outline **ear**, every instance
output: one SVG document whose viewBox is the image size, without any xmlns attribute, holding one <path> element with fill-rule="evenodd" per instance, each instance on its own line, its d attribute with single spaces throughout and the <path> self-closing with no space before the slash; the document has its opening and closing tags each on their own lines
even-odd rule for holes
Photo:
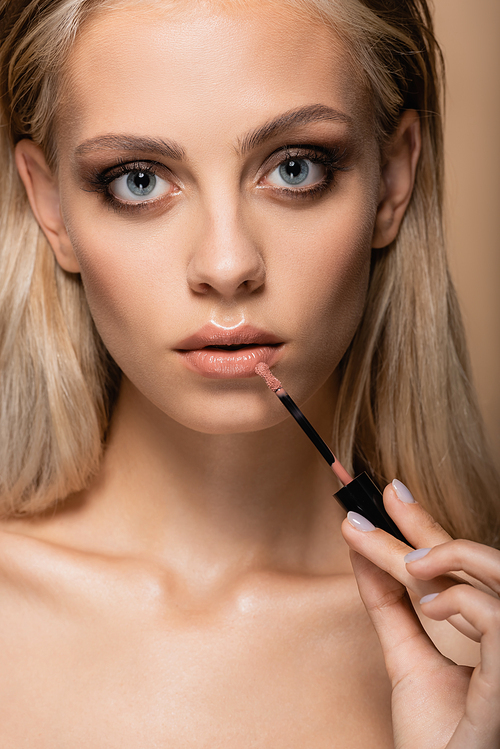
<svg viewBox="0 0 500 749">
<path fill-rule="evenodd" d="M 382 248 L 388 246 L 396 237 L 405 212 L 410 200 L 414 185 L 416 170 L 421 148 L 420 120 L 418 114 L 415 110 L 406 110 L 402 116 L 398 127 L 388 146 L 384 149 L 379 200 L 372 242 L 372 248 Z"/>
<path fill-rule="evenodd" d="M 48 240 L 61 267 L 68 272 L 79 273 L 80 269 L 62 218 L 60 210 L 59 189 L 57 180 L 50 169 L 45 159 L 42 149 L 30 140 L 25 139 L 16 144 L 15 155 L 17 168 L 25 187 L 32 210 L 41 228 Z"/>
</svg>

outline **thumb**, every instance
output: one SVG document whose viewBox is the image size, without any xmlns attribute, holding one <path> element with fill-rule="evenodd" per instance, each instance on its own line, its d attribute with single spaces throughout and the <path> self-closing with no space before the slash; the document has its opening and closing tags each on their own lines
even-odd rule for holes
<svg viewBox="0 0 500 749">
<path fill-rule="evenodd" d="M 421 672 L 428 669 L 433 670 L 444 663 L 451 663 L 435 647 L 422 626 L 414 610 L 405 587 L 401 583 L 360 554 L 351 550 L 351 560 L 360 595 L 371 619 L 381 644 L 388 674 L 394 686 L 404 680 L 416 667 Z"/>
<path fill-rule="evenodd" d="M 395 749 L 434 749 L 447 746 L 463 715 L 470 675 L 470 668 L 458 667 L 437 650 L 423 628 L 413 608 L 405 587 L 390 575 L 356 552 L 351 552 L 352 564 L 361 597 L 371 619 L 380 641 L 388 674 L 392 684 L 392 716 Z M 462 749 L 470 744 L 449 744 L 450 748 Z"/>
</svg>

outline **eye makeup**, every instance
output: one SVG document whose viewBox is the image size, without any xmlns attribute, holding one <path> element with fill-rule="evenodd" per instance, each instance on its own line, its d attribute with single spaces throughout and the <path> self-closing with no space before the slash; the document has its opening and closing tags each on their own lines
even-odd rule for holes
<svg viewBox="0 0 500 749">
<path fill-rule="evenodd" d="M 162 194 L 148 199 L 145 187 L 150 182 L 155 184 L 161 181 L 168 185 L 174 187 L 175 183 L 170 172 L 164 165 L 157 162 L 144 160 L 125 163 L 119 163 L 114 166 L 100 170 L 94 167 L 86 176 L 86 181 L 91 191 L 100 194 L 105 202 L 116 210 L 131 211 L 141 210 L 175 195 L 181 192 L 179 188 L 172 191 L 166 191 Z M 122 177 L 127 177 L 127 183 L 131 180 L 136 182 L 137 186 L 143 185 L 144 200 L 134 199 L 134 194 L 130 195 L 130 201 L 120 198 L 112 188 L 113 183 L 120 181 Z M 133 174 L 137 175 L 134 181 Z"/>
<path fill-rule="evenodd" d="M 337 172 L 346 171 L 345 160 L 345 151 L 336 146 L 307 145 L 286 145 L 276 150 L 267 158 L 259 169 L 256 176 L 256 189 L 269 191 L 276 198 L 286 200 L 319 198 L 333 187 Z M 120 160 L 117 164 L 101 169 L 97 166 L 89 166 L 85 168 L 83 175 L 84 182 L 88 185 L 87 191 L 98 193 L 106 204 L 118 212 L 136 212 L 158 207 L 181 192 L 179 181 L 164 164 L 153 160 L 141 160 L 126 162 Z M 117 188 L 113 189 L 113 184 L 121 180 L 121 192 L 138 183 L 152 181 L 158 182 L 162 181 L 174 188 L 149 198 L 146 192 L 134 191 L 129 200 L 117 194 Z M 274 183 L 269 181 L 270 176 L 276 174 Z M 311 174 L 316 176 L 311 182 Z"/>
<path fill-rule="evenodd" d="M 328 147 L 308 144 L 304 145 L 285 146 L 272 154 L 264 163 L 262 169 L 265 173 L 259 182 L 259 188 L 274 190 L 283 197 L 298 198 L 306 198 L 321 195 L 333 186 L 335 178 L 337 172 L 344 171 L 348 168 L 344 165 L 346 152 L 337 147 Z M 322 177 L 310 184 L 302 186 L 298 179 L 308 162 L 323 172 Z M 285 184 L 279 185 L 271 183 L 262 184 L 262 179 L 269 176 L 278 171 Z M 310 167 L 306 166 L 306 179 L 309 175 Z M 290 178 L 288 185 L 286 184 L 287 178 L 287 171 Z M 299 170 L 299 175 L 295 176 Z"/>
</svg>

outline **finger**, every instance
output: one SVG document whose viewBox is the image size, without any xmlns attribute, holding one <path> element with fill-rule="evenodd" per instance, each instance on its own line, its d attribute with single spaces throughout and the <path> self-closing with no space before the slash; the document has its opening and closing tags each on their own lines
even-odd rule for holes
<svg viewBox="0 0 500 749">
<path fill-rule="evenodd" d="M 414 611 L 403 585 L 361 555 L 351 551 L 351 561 L 361 597 L 373 624 L 381 644 L 388 673 L 394 685 L 407 677 L 414 668 L 425 669 L 426 664 L 430 669 L 445 662 L 450 663 L 436 649 L 426 633 Z"/>
<path fill-rule="evenodd" d="M 472 713 L 472 721 L 467 713 L 461 720 L 451 740 L 447 745 L 446 749 L 497 749 L 500 745 L 500 729 L 499 712 L 493 709 L 484 702 L 483 709 L 474 710 L 478 701 L 474 700 L 475 703 L 469 711 Z M 471 702 L 468 698 L 467 703 Z"/>
<path fill-rule="evenodd" d="M 421 601 L 422 609 L 426 615 L 437 620 L 448 619 L 458 613 L 475 628 L 481 632 L 481 662 L 473 671 L 467 696 L 465 713 L 447 749 L 496 749 L 500 744 L 500 712 L 498 708 L 500 701 L 500 601 L 470 586 L 458 585 L 439 594 L 430 600 Z"/>
<path fill-rule="evenodd" d="M 472 541 L 459 539 L 441 544 L 431 549 L 419 549 L 406 555 L 405 560 L 409 573 L 421 580 L 429 580 L 437 576 L 454 571 L 462 571 L 476 580 L 481 582 L 496 595 L 500 595 L 500 551 Z"/>
<path fill-rule="evenodd" d="M 437 650 L 423 628 L 412 607 L 404 587 L 361 555 L 351 551 L 351 559 L 360 594 L 378 636 L 383 653 L 387 672 L 393 686 L 393 707 L 398 702 L 399 709 L 393 715 L 393 725 L 395 736 L 407 734 L 408 717 L 413 724 L 416 715 L 423 717 L 415 727 L 422 726 L 423 738 L 427 738 L 427 720 L 425 716 L 432 715 L 442 737 L 450 736 L 461 717 L 470 679 L 470 669 L 458 667 Z M 435 700 L 440 689 L 451 692 L 445 707 Z M 420 741 L 417 732 L 413 746 L 430 746 L 428 741 Z"/>
<path fill-rule="evenodd" d="M 404 558 L 410 550 L 408 546 L 380 529 L 376 529 L 373 525 L 357 514 L 349 512 L 346 520 L 343 521 L 341 528 L 344 537 L 350 548 L 362 555 L 400 582 L 420 599 L 425 595 L 442 591 L 453 585 L 463 582 L 460 578 L 452 575 L 441 575 L 430 580 L 421 580 L 410 574 L 405 563 Z M 477 642 L 479 636 L 477 631 L 460 616 L 455 616 L 449 620 L 453 627 L 467 637 Z"/>
<path fill-rule="evenodd" d="M 415 548 L 430 547 L 450 541 L 451 537 L 429 513 L 418 503 L 414 499 L 407 487 L 396 479 L 386 487 L 383 494 L 384 506 L 387 511 L 405 537 Z"/>
<path fill-rule="evenodd" d="M 350 548 L 362 555 L 415 593 L 419 598 L 427 594 L 440 591 L 456 583 L 457 579 L 446 576 L 441 576 L 430 581 L 421 580 L 410 574 L 404 561 L 406 554 L 411 551 L 408 546 L 384 531 L 377 529 L 356 513 L 349 512 L 341 527 L 343 535 Z"/>
<path fill-rule="evenodd" d="M 459 614 L 481 634 L 481 657 L 480 672 L 491 690 L 500 698 L 500 601 L 485 593 L 467 585 L 457 585 L 436 595 L 427 597 L 420 601 L 423 613 L 430 618 L 440 621 Z"/>
</svg>

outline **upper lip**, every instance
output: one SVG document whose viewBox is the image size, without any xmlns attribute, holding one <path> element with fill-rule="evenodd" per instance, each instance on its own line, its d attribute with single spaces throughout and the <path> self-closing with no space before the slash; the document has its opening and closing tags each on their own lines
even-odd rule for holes
<svg viewBox="0 0 500 749">
<path fill-rule="evenodd" d="M 203 348 L 207 346 L 248 345 L 254 344 L 259 345 L 273 345 L 283 343 L 283 340 L 268 332 L 249 325 L 243 325 L 237 329 L 227 329 L 208 323 L 195 333 L 178 343 L 176 347 L 177 350 L 194 350 Z"/>
</svg>

